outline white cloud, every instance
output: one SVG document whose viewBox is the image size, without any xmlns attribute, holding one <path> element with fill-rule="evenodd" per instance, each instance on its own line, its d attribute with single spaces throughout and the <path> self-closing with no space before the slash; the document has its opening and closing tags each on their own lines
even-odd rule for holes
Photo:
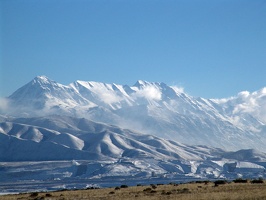
<svg viewBox="0 0 266 200">
<path fill-rule="evenodd" d="M 147 86 L 142 89 L 136 91 L 135 96 L 135 97 L 140 98 L 138 97 L 143 97 L 149 100 L 161 100 L 161 98 L 162 94 L 160 90 L 154 86 Z"/>
<path fill-rule="evenodd" d="M 238 92 L 238 97 L 243 98 L 247 98 L 250 94 L 251 93 L 247 91 L 243 91 L 239 93 Z"/>
<path fill-rule="evenodd" d="M 266 88 L 263 88 L 262 90 L 251 93 L 250 93 L 246 91 L 239 93 L 237 97 L 239 98 L 240 102 L 236 105 L 234 109 L 233 114 L 244 113 L 248 113 L 254 116 L 258 119 L 265 123 L 266 123 Z"/>
<path fill-rule="evenodd" d="M 116 103 L 122 100 L 121 96 L 119 96 L 116 92 L 112 90 L 112 86 L 109 84 L 105 84 L 94 82 L 85 82 L 79 81 L 80 85 L 81 84 L 91 92 L 93 93 L 93 96 L 97 96 L 98 100 L 107 104 L 111 104 Z"/>
<path fill-rule="evenodd" d="M 228 102 L 228 101 L 232 99 L 230 98 L 224 98 L 222 99 L 211 99 L 212 101 L 218 104 L 224 104 Z"/>
<path fill-rule="evenodd" d="M 3 113 L 7 111 L 9 107 L 9 104 L 8 99 L 4 98 L 0 98 L 0 113 Z"/>
<path fill-rule="evenodd" d="M 100 93 L 98 94 L 100 99 L 104 102 L 108 104 L 110 104 L 118 102 L 121 100 L 123 100 L 113 92 L 114 93 L 110 92 L 103 92 L 105 93 Z"/>
<path fill-rule="evenodd" d="M 253 102 L 254 103 L 250 102 L 247 102 L 240 104 L 235 107 L 233 111 L 233 114 L 242 113 L 240 112 L 245 113 L 253 113 L 257 111 L 255 110 L 257 110 L 259 106 Z"/>
</svg>

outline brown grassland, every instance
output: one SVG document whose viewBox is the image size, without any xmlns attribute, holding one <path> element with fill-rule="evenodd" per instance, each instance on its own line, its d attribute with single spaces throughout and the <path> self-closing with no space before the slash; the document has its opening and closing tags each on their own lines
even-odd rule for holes
<svg viewBox="0 0 266 200">
<path fill-rule="evenodd" d="M 218 199 L 251 200 L 266 200 L 266 184 L 264 180 L 264 183 L 258 183 L 254 184 L 250 182 L 244 183 L 234 183 L 234 182 L 216 185 L 212 182 L 203 182 L 183 184 L 153 185 L 126 187 L 109 188 L 99 189 L 94 189 L 74 190 L 64 191 L 48 192 L 32 193 L 13 195 L 8 195 L 0 196 L 0 200 L 27 200 L 25 199 L 36 200 L 80 200 L 86 199 L 95 200 L 111 200 L 140 199 L 146 200 L 161 199 L 169 199 L 192 200 L 199 199 L 206 200 L 211 199 L 215 200 Z"/>
</svg>

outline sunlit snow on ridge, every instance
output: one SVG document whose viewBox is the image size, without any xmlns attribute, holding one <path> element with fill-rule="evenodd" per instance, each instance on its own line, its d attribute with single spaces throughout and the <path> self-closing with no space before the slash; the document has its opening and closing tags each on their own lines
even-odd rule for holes
<svg viewBox="0 0 266 200">
<path fill-rule="evenodd" d="M 175 86 L 169 86 L 163 83 L 143 81 L 139 80 L 132 86 L 114 84 L 109 84 L 90 81 L 76 81 L 66 86 L 55 82 L 44 76 L 40 76 L 35 78 L 29 83 L 22 87 L 7 98 L 9 102 L 4 104 L 8 108 L 0 111 L 2 115 L 23 116 L 43 116 L 53 114 L 57 114 L 78 117 L 82 117 L 96 121 L 111 124 L 149 134 L 190 144 L 195 144 L 208 145 L 235 150 L 242 148 L 256 148 L 261 150 L 265 150 L 264 145 L 266 141 L 262 136 L 266 133 L 265 122 L 266 109 L 265 102 L 265 88 L 258 91 L 250 93 L 246 91 L 239 93 L 237 96 L 220 100 L 197 98 L 186 94 L 183 89 Z"/>
</svg>

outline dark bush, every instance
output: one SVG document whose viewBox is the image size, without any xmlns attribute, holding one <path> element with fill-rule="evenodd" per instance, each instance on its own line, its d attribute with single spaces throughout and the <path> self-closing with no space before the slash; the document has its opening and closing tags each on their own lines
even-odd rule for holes
<svg viewBox="0 0 266 200">
<path fill-rule="evenodd" d="M 200 183 L 204 183 L 204 181 L 196 181 L 195 183 L 202 184 Z"/>
<path fill-rule="evenodd" d="M 147 192 L 149 192 L 153 189 L 149 188 L 146 188 L 142 191 Z"/>
<path fill-rule="evenodd" d="M 264 183 L 263 179 L 254 179 L 256 180 L 252 180 L 251 183 L 253 184 L 260 183 Z"/>
<path fill-rule="evenodd" d="M 204 181 L 204 184 L 206 185 L 211 182 L 209 181 Z"/>
<path fill-rule="evenodd" d="M 30 194 L 30 197 L 34 197 L 38 196 L 38 193 L 36 192 L 34 192 Z"/>
<path fill-rule="evenodd" d="M 249 181 L 246 179 L 242 179 L 240 178 L 232 181 L 235 183 L 247 183 Z"/>
<path fill-rule="evenodd" d="M 120 188 L 128 188 L 128 186 L 126 185 L 121 185 Z"/>
<path fill-rule="evenodd" d="M 64 192 L 62 191 L 69 191 L 66 189 L 62 189 L 58 191 Z"/>
<path fill-rule="evenodd" d="M 195 183 L 202 184 L 204 183 L 205 185 L 209 183 L 211 181 L 205 180 L 201 181 L 200 179 L 199 181 L 195 181 L 197 182 Z"/>
<path fill-rule="evenodd" d="M 34 198 L 34 200 L 45 200 L 45 198 L 43 197 L 38 197 Z"/>
<path fill-rule="evenodd" d="M 228 182 L 225 180 L 218 180 L 213 182 L 215 183 L 213 184 L 217 185 L 226 184 Z"/>
<path fill-rule="evenodd" d="M 169 191 L 170 192 L 166 192 L 163 190 L 161 194 L 162 195 L 169 195 L 173 193 Z"/>
<path fill-rule="evenodd" d="M 185 193 L 189 193 L 190 192 L 188 188 L 183 188 L 182 192 Z"/>
<path fill-rule="evenodd" d="M 99 187 L 87 187 L 86 190 L 88 190 L 99 189 Z"/>
</svg>

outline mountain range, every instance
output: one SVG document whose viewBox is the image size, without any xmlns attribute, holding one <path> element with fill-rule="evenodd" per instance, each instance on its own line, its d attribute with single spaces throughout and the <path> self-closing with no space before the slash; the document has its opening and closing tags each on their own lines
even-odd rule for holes
<svg viewBox="0 0 266 200">
<path fill-rule="evenodd" d="M 70 188 L 85 187 L 87 182 L 107 186 L 118 184 L 126 180 L 126 184 L 140 183 L 163 182 L 201 179 L 234 178 L 265 178 L 266 160 L 266 152 L 265 148 L 266 140 L 266 88 L 251 93 L 246 91 L 226 99 L 207 99 L 188 95 L 182 89 L 162 83 L 152 83 L 144 81 L 138 81 L 132 86 L 94 82 L 77 81 L 67 85 L 63 85 L 43 76 L 38 76 L 5 99 L 5 104 L 0 105 L 0 185 L 7 189 L 3 192 L 19 192 L 33 190 L 46 190 L 53 185 L 51 190 Z"/>
<path fill-rule="evenodd" d="M 38 76 L 30 82 L 16 91 L 7 98 L 8 104 L 8 109 L 2 110 L 1 115 L 19 117 L 37 117 L 56 114 L 88 119 L 97 122 L 115 125 L 121 128 L 128 129 L 191 145 L 205 145 L 233 150 L 237 150 L 245 148 L 253 148 L 265 152 L 266 134 L 266 87 L 262 89 L 252 93 L 245 91 L 226 99 L 207 99 L 188 95 L 181 89 L 175 86 L 169 86 L 163 83 L 152 83 L 144 81 L 138 81 L 132 86 L 96 82 L 76 81 L 68 85 L 63 85 L 47 78 L 46 76 Z"/>
</svg>

